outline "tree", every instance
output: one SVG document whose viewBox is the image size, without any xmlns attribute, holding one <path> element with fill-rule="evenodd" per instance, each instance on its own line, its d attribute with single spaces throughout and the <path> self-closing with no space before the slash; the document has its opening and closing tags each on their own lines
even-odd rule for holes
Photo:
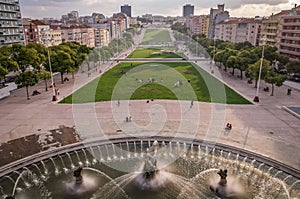
<svg viewBox="0 0 300 199">
<path fill-rule="evenodd" d="M 216 53 L 214 57 L 215 62 L 221 63 L 220 64 L 220 66 L 222 62 L 222 58 L 225 53 L 225 50 L 219 50 L 221 51 L 216 51 Z"/>
<path fill-rule="evenodd" d="M 247 70 L 248 67 L 251 62 L 250 56 L 250 52 L 247 50 L 242 50 L 244 51 L 240 51 L 237 56 L 238 62 L 237 68 L 240 70 L 240 77 L 242 81 L 243 78 L 243 72 Z"/>
<path fill-rule="evenodd" d="M 14 71 L 18 70 L 19 66 L 17 62 L 12 58 L 12 48 L 8 46 L 2 46 L 0 49 L 0 62 L 2 67 L 5 68 L 8 72 L 10 71 Z"/>
<path fill-rule="evenodd" d="M 235 44 L 235 49 L 238 50 L 244 50 L 252 48 L 254 46 L 248 41 L 244 41 L 246 42 L 240 42 Z"/>
<path fill-rule="evenodd" d="M 31 46 L 26 47 L 21 45 L 15 44 L 12 46 L 14 53 L 13 51 L 12 57 L 18 64 L 20 69 L 24 72 L 29 66 L 31 66 L 36 69 L 40 69 L 39 68 L 42 63 L 42 61 L 41 59 L 38 55 L 38 53 L 36 49 L 29 47 Z"/>
<path fill-rule="evenodd" d="M 278 87 L 282 86 L 284 81 L 288 78 L 287 77 L 286 75 L 277 74 L 274 70 L 274 68 L 272 68 L 272 69 L 268 71 L 264 79 L 265 79 L 266 82 L 271 84 L 272 85 L 271 96 L 275 95 L 274 94 L 274 84 Z"/>
<path fill-rule="evenodd" d="M 300 73 L 300 62 L 292 61 L 294 62 L 289 62 L 291 63 L 287 64 L 286 68 L 289 74 L 298 73 Z"/>
<path fill-rule="evenodd" d="M 289 57 L 286 55 L 277 54 L 276 60 L 279 62 L 278 69 L 279 71 L 283 69 L 285 69 L 286 66 L 289 62 Z"/>
<path fill-rule="evenodd" d="M 36 74 L 32 71 L 26 71 L 21 73 L 16 77 L 15 82 L 18 86 L 19 88 L 26 87 L 27 99 L 28 100 L 30 99 L 29 94 L 28 88 L 29 86 L 33 86 L 38 82 L 38 78 L 37 74 Z"/>
<path fill-rule="evenodd" d="M 26 47 L 31 49 L 35 49 L 37 52 L 38 59 L 40 64 L 45 65 L 45 64 L 48 60 L 47 58 L 48 54 L 47 53 L 47 49 L 43 44 L 29 43 Z"/>
<path fill-rule="evenodd" d="M 56 72 L 60 72 L 61 76 L 61 80 L 62 84 L 64 84 L 63 77 L 64 73 L 69 72 L 71 72 L 74 67 L 75 67 L 75 63 L 72 59 L 70 55 L 62 50 L 57 51 L 59 52 L 53 52 L 51 56 L 51 58 L 52 70 Z"/>
<path fill-rule="evenodd" d="M 259 76 L 261 61 L 260 59 L 259 61 L 258 61 L 254 64 L 250 65 L 248 69 L 247 70 L 247 75 L 251 78 L 255 80 L 255 89 L 257 86 L 257 84 Z M 267 73 L 267 72 L 271 70 L 270 63 L 270 61 L 263 59 L 262 69 L 261 74 L 261 79 L 264 79 Z"/>
<path fill-rule="evenodd" d="M 41 70 L 38 74 L 39 79 L 44 80 L 45 84 L 45 91 L 48 91 L 47 80 L 49 80 L 51 77 L 51 73 L 49 71 Z"/>
<path fill-rule="evenodd" d="M 221 57 L 221 62 L 225 67 L 225 71 L 227 71 L 228 64 L 227 66 L 227 60 L 228 60 L 230 56 L 236 56 L 238 52 L 237 50 L 233 50 L 229 48 L 226 48 L 223 52 L 222 56 Z"/>
<path fill-rule="evenodd" d="M 2 80 L 5 76 L 6 75 L 8 74 L 8 70 L 0 65 L 0 80 Z M 4 86 L 4 83 L 3 84 Z"/>
<path fill-rule="evenodd" d="M 236 56 L 231 56 L 227 59 L 226 63 L 226 67 L 227 65 L 228 67 L 233 69 L 231 74 L 234 76 L 235 71 L 236 67 L 237 69 L 239 65 L 239 61 L 240 61 L 238 57 Z"/>
<path fill-rule="evenodd" d="M 177 22 L 171 26 L 171 29 L 179 32 L 185 34 L 187 33 L 187 29 L 182 23 L 178 22 Z"/>
</svg>

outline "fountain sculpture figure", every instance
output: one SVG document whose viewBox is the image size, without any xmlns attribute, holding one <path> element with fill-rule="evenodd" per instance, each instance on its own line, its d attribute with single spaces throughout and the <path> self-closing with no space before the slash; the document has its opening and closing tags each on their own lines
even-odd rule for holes
<svg viewBox="0 0 300 199">
<path fill-rule="evenodd" d="M 148 156 L 145 162 L 143 169 L 143 177 L 147 180 L 152 180 L 155 176 L 155 175 L 159 173 L 159 170 L 157 166 L 157 161 L 156 157 L 158 145 L 158 143 L 156 140 L 153 144 L 153 146 L 148 149 L 147 150 L 147 156 Z"/>
<path fill-rule="evenodd" d="M 221 178 L 219 184 L 219 185 L 224 187 L 225 186 L 227 185 L 227 171 L 228 173 L 227 169 L 223 170 L 222 169 L 218 172 L 217 173 L 220 177 Z"/>
<path fill-rule="evenodd" d="M 77 168 L 79 169 L 74 170 L 74 172 L 73 172 L 76 182 L 76 184 L 82 184 L 83 180 L 81 173 L 82 171 L 82 167 Z"/>
</svg>

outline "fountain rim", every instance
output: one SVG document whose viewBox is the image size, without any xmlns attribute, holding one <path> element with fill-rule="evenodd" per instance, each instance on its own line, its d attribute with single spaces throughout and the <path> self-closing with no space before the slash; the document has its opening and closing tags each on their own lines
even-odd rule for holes
<svg viewBox="0 0 300 199">
<path fill-rule="evenodd" d="M 98 138 L 88 139 L 81 142 L 76 143 L 55 148 L 45 151 L 40 152 L 32 155 L 10 163 L 1 167 L 0 168 L 0 178 L 12 172 L 41 161 L 59 155 L 78 150 L 85 148 L 102 145 L 109 144 L 115 144 L 128 142 L 141 141 L 149 141 L 170 142 L 170 141 L 174 143 L 178 142 L 185 143 L 189 143 L 203 146 L 203 145 L 235 154 L 239 154 L 239 156 L 246 157 L 264 164 L 268 166 L 279 170 L 300 180 L 300 170 L 285 164 L 269 157 L 247 150 L 232 146 L 214 142 L 198 139 L 194 139 L 181 137 L 161 136 L 153 136 L 151 137 L 128 137 L 112 138 L 108 139 Z"/>
</svg>

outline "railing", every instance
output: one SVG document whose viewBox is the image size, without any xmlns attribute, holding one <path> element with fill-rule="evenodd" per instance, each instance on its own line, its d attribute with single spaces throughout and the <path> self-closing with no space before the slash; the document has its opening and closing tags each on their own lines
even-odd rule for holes
<svg viewBox="0 0 300 199">
<path fill-rule="evenodd" d="M 286 43 L 282 43 L 281 41 L 280 45 L 283 46 L 291 47 L 295 48 L 299 48 L 300 50 L 300 44 L 296 44 Z"/>
<path fill-rule="evenodd" d="M 300 29 L 285 29 L 281 30 L 282 32 L 293 33 L 300 33 Z"/>
<path fill-rule="evenodd" d="M 19 4 L 19 0 L 0 0 L 0 3 L 9 4 L 13 5 L 18 4 Z"/>
<path fill-rule="evenodd" d="M 300 41 L 300 37 L 296 37 L 295 35 L 295 37 L 287 36 L 279 36 L 279 38 L 284 39 L 291 40 L 295 40 Z"/>
<path fill-rule="evenodd" d="M 300 52 L 294 51 L 283 49 L 281 49 L 277 50 L 281 53 L 284 53 L 292 55 L 300 56 Z"/>
</svg>

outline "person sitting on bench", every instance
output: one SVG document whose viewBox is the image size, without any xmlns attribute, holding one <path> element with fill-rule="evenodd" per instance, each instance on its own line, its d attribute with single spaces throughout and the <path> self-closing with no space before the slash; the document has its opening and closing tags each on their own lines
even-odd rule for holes
<svg viewBox="0 0 300 199">
<path fill-rule="evenodd" d="M 265 92 L 269 92 L 269 87 L 265 87 L 264 90 Z"/>
</svg>

